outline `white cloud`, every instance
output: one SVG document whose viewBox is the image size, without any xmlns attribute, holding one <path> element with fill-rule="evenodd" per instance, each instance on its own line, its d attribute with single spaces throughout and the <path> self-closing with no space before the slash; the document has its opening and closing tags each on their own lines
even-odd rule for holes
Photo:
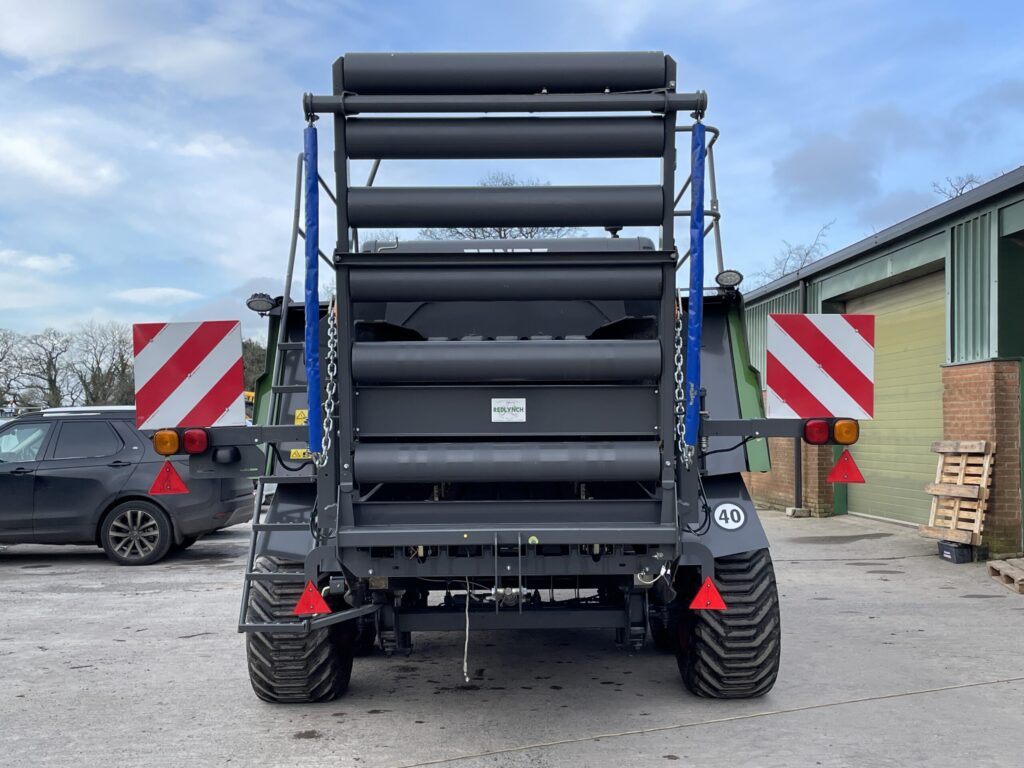
<svg viewBox="0 0 1024 768">
<path fill-rule="evenodd" d="M 190 307 L 170 319 L 178 321 L 213 320 L 238 319 L 242 324 L 243 335 L 247 338 L 254 337 L 265 339 L 267 331 L 267 319 L 260 317 L 245 306 L 245 300 L 255 292 L 264 292 L 277 297 L 281 292 L 281 278 L 253 277 L 216 295 L 201 303 Z M 301 285 L 292 291 L 293 298 L 301 292 Z"/>
<path fill-rule="evenodd" d="M 862 140 L 830 134 L 821 134 L 809 138 L 774 163 L 774 179 L 782 194 L 790 200 L 802 205 L 855 203 L 875 195 L 879 189 L 878 174 L 881 158 L 874 150 L 874 145 Z"/>
<path fill-rule="evenodd" d="M 36 132 L 21 131 L 8 126 L 0 128 L 0 176 L 20 179 L 53 191 L 78 196 L 92 196 L 103 193 L 121 181 L 122 174 L 114 163 L 76 146 L 54 131 L 53 126 L 42 127 Z"/>
<path fill-rule="evenodd" d="M 178 304 L 195 300 L 204 297 L 199 293 L 184 289 L 169 287 L 141 287 L 114 292 L 112 298 L 135 304 L 158 304 L 163 305 Z"/>
<path fill-rule="evenodd" d="M 0 249 L 0 266 L 46 274 L 55 274 L 67 271 L 73 271 L 76 267 L 76 260 L 72 255 L 64 253 L 53 255 L 34 254 L 11 249 Z"/>
<path fill-rule="evenodd" d="M 641 28 L 647 24 L 658 10 L 653 0 L 634 0 L 626 5 L 619 0 L 584 0 L 582 12 L 578 14 L 583 19 L 589 19 L 598 26 L 607 37 L 617 43 L 622 43 L 635 35 Z"/>
<path fill-rule="evenodd" d="M 22 59 L 41 66 L 55 67 L 75 56 L 109 45 L 118 37 L 123 27 L 119 22 L 113 5 L 109 3 L 63 3 L 61 8 L 42 9 L 35 0 L 0 0 L 0 51 L 9 57 Z"/>
<path fill-rule="evenodd" d="M 47 279 L 37 274 L 15 269 L 0 269 L 0 283 L 3 287 L 0 297 L 0 304 L 4 310 L 0 323 L 6 327 L 16 327 L 20 324 L 29 324 L 37 329 L 42 326 L 54 323 L 54 315 L 75 304 L 76 298 L 73 291 L 67 289 L 54 279 Z M 29 310 L 26 312 L 18 312 L 18 310 Z"/>
<path fill-rule="evenodd" d="M 222 19 L 215 8 L 207 13 L 209 18 L 200 23 L 187 19 L 187 9 L 107 0 L 63 3 L 61 9 L 40 10 L 35 0 L 0 0 L 0 54 L 24 63 L 30 75 L 48 75 L 68 70 L 114 70 L 148 77 L 186 89 L 193 95 L 211 99 L 251 91 L 253 82 L 269 83 L 276 72 L 263 64 L 263 46 L 242 38 L 228 11 Z M 260 11 L 246 7 L 246 17 L 263 17 Z"/>
<path fill-rule="evenodd" d="M 199 27 L 180 34 L 152 36 L 143 47 L 128 40 L 116 55 L 123 57 L 123 66 L 127 71 L 155 77 L 168 82 L 189 87 L 196 95 L 207 97 L 230 96 L 243 87 L 246 73 L 257 78 L 264 74 L 264 69 L 258 60 L 258 53 L 246 46 Z M 109 65 L 115 67 L 118 63 L 115 57 Z M 245 90 L 250 91 L 250 82 Z"/>
<path fill-rule="evenodd" d="M 182 144 L 173 144 L 170 148 L 171 152 L 181 156 L 207 159 L 218 157 L 235 157 L 240 153 L 236 144 L 230 141 L 225 137 L 215 133 L 204 133 L 195 135 Z"/>
<path fill-rule="evenodd" d="M 914 189 L 897 189 L 878 196 L 861 208 L 857 213 L 859 221 L 872 227 L 876 231 L 915 215 L 937 205 L 939 201 L 935 193 Z"/>
</svg>

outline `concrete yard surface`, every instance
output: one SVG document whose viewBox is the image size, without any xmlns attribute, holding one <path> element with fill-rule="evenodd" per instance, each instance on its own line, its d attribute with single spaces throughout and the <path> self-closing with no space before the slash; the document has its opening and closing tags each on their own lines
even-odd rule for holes
<svg viewBox="0 0 1024 768">
<path fill-rule="evenodd" d="M 613 632 L 475 633 L 470 637 L 470 684 L 462 680 L 462 634 L 415 634 L 412 656 L 357 658 L 349 693 L 332 704 L 272 707 L 256 699 L 248 685 L 243 638 L 235 629 L 249 528 L 224 530 L 153 567 L 118 568 L 94 548 L 21 545 L 0 549 L 0 765 L 451 766 L 461 768 L 496 766 L 742 765 L 747 766 L 1019 766 L 1024 757 L 1024 599 L 990 580 L 983 564 L 952 565 L 937 558 L 935 542 L 919 538 L 912 529 L 860 518 L 794 519 L 765 512 L 780 589 L 784 632 L 781 677 L 770 695 L 751 701 L 702 701 L 684 690 L 673 658 L 647 645 L 639 655 L 615 648 Z"/>
</svg>

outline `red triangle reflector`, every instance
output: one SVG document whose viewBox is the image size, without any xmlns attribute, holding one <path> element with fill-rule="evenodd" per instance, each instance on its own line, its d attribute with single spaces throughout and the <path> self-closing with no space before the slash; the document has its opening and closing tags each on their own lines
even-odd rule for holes
<svg viewBox="0 0 1024 768">
<path fill-rule="evenodd" d="M 865 483 L 864 478 L 848 449 L 844 449 L 839 458 L 827 477 L 827 482 L 832 483 Z"/>
<path fill-rule="evenodd" d="M 149 491 L 150 495 L 186 494 L 190 491 L 169 459 L 167 460 L 160 469 Z"/>
<path fill-rule="evenodd" d="M 707 577 L 689 607 L 693 610 L 726 610 L 727 607 L 721 595 L 715 586 L 711 578 Z"/>
<path fill-rule="evenodd" d="M 300 616 L 331 613 L 331 610 L 315 586 L 312 581 L 308 581 L 293 611 L 293 615 Z"/>
</svg>

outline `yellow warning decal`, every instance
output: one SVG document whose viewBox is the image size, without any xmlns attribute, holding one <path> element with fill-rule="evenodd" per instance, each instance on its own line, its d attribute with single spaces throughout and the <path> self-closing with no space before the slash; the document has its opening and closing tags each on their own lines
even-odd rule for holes
<svg viewBox="0 0 1024 768">
<path fill-rule="evenodd" d="M 303 460 L 312 458 L 310 451 L 305 448 L 294 448 L 290 450 L 290 459 L 294 459 Z M 294 416 L 294 425 L 304 425 L 308 424 L 308 409 L 296 409 Z"/>
</svg>

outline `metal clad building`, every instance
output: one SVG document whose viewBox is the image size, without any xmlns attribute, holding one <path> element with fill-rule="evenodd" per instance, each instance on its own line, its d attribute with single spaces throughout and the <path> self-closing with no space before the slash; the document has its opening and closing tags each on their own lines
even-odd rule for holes
<svg viewBox="0 0 1024 768">
<path fill-rule="evenodd" d="M 876 419 L 862 424 L 862 438 L 853 451 L 868 483 L 834 491 L 823 479 L 831 464 L 832 450 L 803 447 L 804 504 L 821 513 L 848 511 L 912 523 L 927 522 L 930 500 L 923 487 L 934 480 L 936 457 L 929 451 L 932 440 L 986 439 L 996 442 L 997 459 L 985 537 L 993 552 L 1019 552 L 1022 548 L 1021 499 L 1021 364 L 1024 350 L 1024 168 L 1018 169 L 921 213 L 748 294 L 746 310 L 753 365 L 763 372 L 767 315 L 780 312 L 846 312 L 876 314 Z M 792 445 L 773 440 L 773 472 L 747 476 L 752 491 L 760 502 L 793 505 Z"/>
</svg>

